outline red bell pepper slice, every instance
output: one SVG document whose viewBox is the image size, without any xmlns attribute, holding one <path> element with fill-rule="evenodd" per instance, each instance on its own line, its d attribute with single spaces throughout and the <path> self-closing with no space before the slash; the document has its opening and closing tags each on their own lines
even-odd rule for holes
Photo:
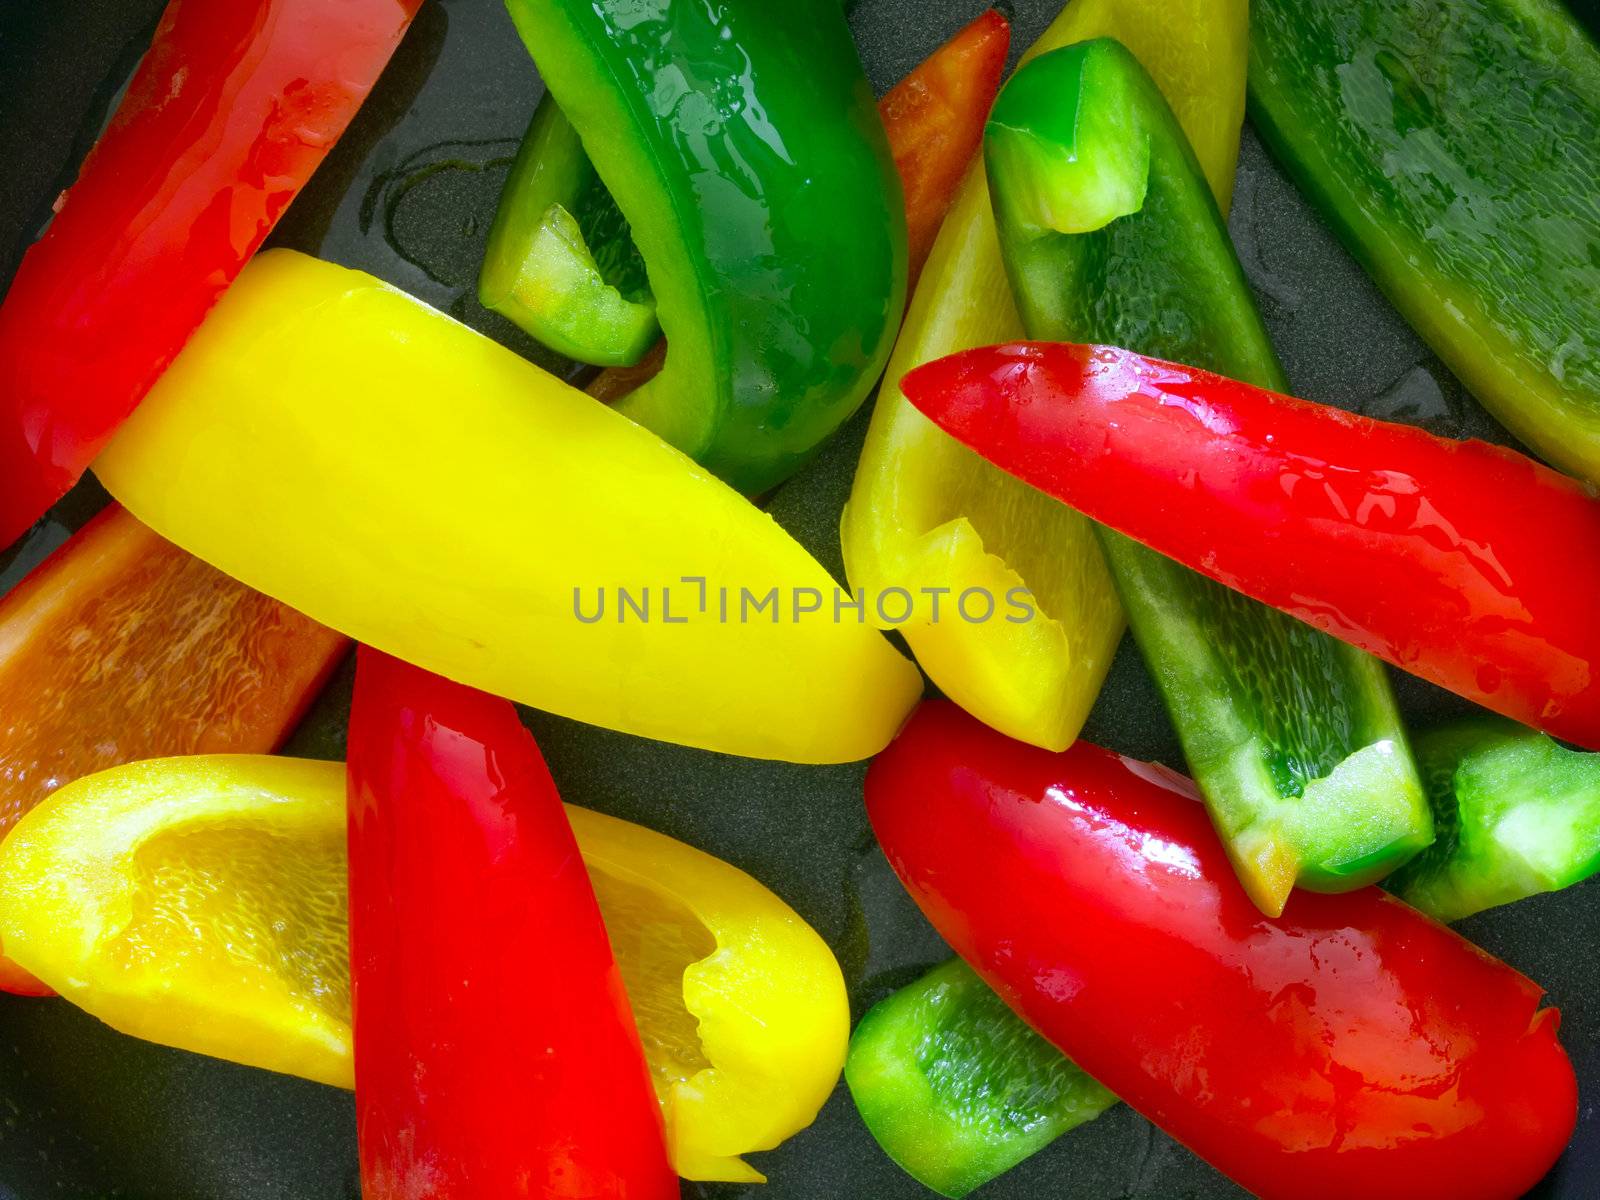
<svg viewBox="0 0 1600 1200">
<path fill-rule="evenodd" d="M 422 0 L 173 0 L 112 121 L 88 157 L 41 240 L 28 250 L 0 310 L 0 547 L 10 543 L 72 485 L 180 349 L 344 130 L 387 62 Z"/>
<path fill-rule="evenodd" d="M 1109 348 L 1058 344 L 1022 344 L 969 351 L 909 372 L 902 384 L 907 397 L 942 428 L 1022 480 L 1206 575 L 1506 716 L 1593 749 L 1600 749 L 1600 505 L 1587 487 L 1514 451 L 1477 441 L 1456 441 L 1259 389 L 1206 372 Z"/>
<path fill-rule="evenodd" d="M 60 786 L 103 769 L 145 758 L 193 754 L 266 753 L 278 748 L 346 651 L 348 639 L 223 574 L 160 537 L 119 506 L 111 504 L 0 600 L 0 836 Z M 0 991 L 48 996 L 51 990 L 0 954 Z"/>
<path fill-rule="evenodd" d="M 680 1187 L 667 1159 L 659 1110 L 624 987 L 577 844 L 544 761 L 510 703 L 360 647 L 348 753 L 351 940 L 357 1105 L 363 1195 L 370 1200 L 404 1200 L 421 1195 L 489 1200 L 518 1196 L 676 1200 Z"/>
<path fill-rule="evenodd" d="M 1265 918 L 1245 894 L 1188 780 L 1083 743 L 1057 754 L 1007 739 L 945 702 L 926 703 L 868 771 L 868 815 L 891 864 L 931 922 L 1020 1015 L 1096 1079 L 1197 1153 L 1265 1200 L 1345 1200 L 1358 1196 L 1403 1196 L 1411 1200 L 1506 1200 L 1530 1188 L 1560 1156 L 1577 1122 L 1577 1083 L 1537 984 L 1375 887 L 1335 896 L 1296 892 L 1280 919 Z"/>
</svg>

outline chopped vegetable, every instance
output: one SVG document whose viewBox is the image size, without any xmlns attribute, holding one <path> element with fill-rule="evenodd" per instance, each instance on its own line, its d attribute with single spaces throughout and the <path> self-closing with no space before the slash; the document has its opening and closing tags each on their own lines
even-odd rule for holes
<svg viewBox="0 0 1600 1200">
<path fill-rule="evenodd" d="M 1115 40 L 1103 38 L 1073 44 L 1032 60 L 1005 86 L 987 125 L 985 153 L 999 245 L 1023 324 L 1049 331 L 1103 327 L 1140 342 L 1165 344 L 1175 356 L 1218 361 L 1237 374 L 1279 387 L 1285 379 L 1199 163 L 1159 89 L 1131 52 Z"/>
<path fill-rule="evenodd" d="M 998 89 L 1010 43 L 1010 23 L 993 9 L 977 17 L 916 68 L 880 101 L 879 110 L 905 197 L 908 232 L 908 272 L 913 283 L 920 274 L 936 234 L 981 143 L 983 121 Z M 635 366 L 603 370 L 587 388 L 589 395 L 613 404 L 659 373 L 665 361 L 665 343 L 658 342 L 654 351 Z"/>
<path fill-rule="evenodd" d="M 236 582 L 160 538 L 115 504 L 91 521 L 0 601 L 0 836 L 61 785 L 119 763 L 160 755 L 271 751 L 287 735 L 346 649 L 345 638 Z M 45 995 L 49 988 L 0 956 L 0 990 Z"/>
<path fill-rule="evenodd" d="M 884 1150 L 921 1183 L 945 1196 L 959 1198 L 1022 1161 L 1063 1133 L 1093 1119 L 1117 1102 L 1115 1097 L 1063 1057 L 1056 1048 L 1026 1026 L 964 962 L 954 958 L 878 1004 L 863 1017 L 851 1039 L 845 1075 L 858 1111 Z"/>
<path fill-rule="evenodd" d="M 1538 453 L 1571 472 L 1600 483 L 1600 338 L 1593 307 L 1600 290 L 1600 207 L 1595 200 L 1600 161 L 1600 56 L 1589 34 L 1558 0 L 1258 0 L 1252 13 L 1250 92 L 1254 124 L 1392 302 L 1479 400 Z"/>
<path fill-rule="evenodd" d="M 1570 750 L 1535 731 L 1500 718 L 1478 716 L 1425 732 L 1416 742 L 1440 834 L 1438 840 L 1389 881 L 1391 889 L 1408 902 L 1443 921 L 1458 920 L 1482 910 L 1578 883 L 1600 870 L 1600 755 Z"/>
<path fill-rule="evenodd" d="M 47 802 L 0 849 L 0 929 L 20 931 L 29 961 L 73 1001 L 118 1028 L 165 1043 L 350 1087 L 352 1076 L 344 856 L 345 774 L 342 764 L 229 754 L 128 764 L 73 783 Z M 738 1156 L 774 1146 L 810 1123 L 838 1080 L 849 1028 L 843 980 L 827 944 L 775 894 L 727 863 L 638 825 L 570 806 L 567 811 L 632 1003 L 677 1171 L 690 1179 L 753 1181 L 761 1177 Z"/>
<path fill-rule="evenodd" d="M 914 285 L 967 171 L 981 145 L 984 120 L 999 89 L 1010 44 L 1010 23 L 998 12 L 991 9 L 973 20 L 882 98 L 880 110 L 905 198 L 908 234 L 909 281 Z"/>
<path fill-rule="evenodd" d="M 1250 24 L 1249 6 L 1238 0 L 1072 0 L 1024 59 L 1072 44 L 1108 36 L 1123 44 L 1149 72 L 1168 102 L 1200 164 L 1220 209 L 1229 209 L 1246 100 L 1246 79 Z"/>
<path fill-rule="evenodd" d="M 882 370 L 903 307 L 905 270 L 904 209 L 880 123 L 841 9 L 835 4 L 641 7 L 633 0 L 510 0 L 509 9 L 549 88 L 625 217 L 645 261 L 669 350 L 662 374 L 618 403 L 620 408 L 748 494 L 760 493 L 793 472 L 860 405 Z"/>
<path fill-rule="evenodd" d="M 891 864 L 932 923 L 1019 1014 L 1090 1074 L 1173 1136 L 1264 1200 L 1342 1200 L 1361 1195 L 1402 1195 L 1423 1200 L 1500 1200 L 1525 1193 L 1556 1161 L 1576 1125 L 1578 1094 L 1571 1064 L 1557 1039 L 1558 1013 L 1542 1008 L 1538 985 L 1376 888 L 1332 896 L 1298 893 L 1280 920 L 1263 917 L 1234 879 L 1224 852 L 1187 780 L 1082 743 L 1058 755 L 1011 741 L 940 701 L 925 705 L 868 772 L 868 815 Z"/>
<path fill-rule="evenodd" d="M 1182 563 L 1500 713 L 1590 748 L 1600 747 L 1600 632 L 1591 603 L 1600 585 L 1600 504 L 1584 486 L 1508 449 L 1473 441 L 1459 442 L 1258 389 L 1199 370 L 1104 347 L 1027 344 L 971 351 L 922 368 L 902 382 L 906 394 L 939 425 L 1038 488 Z"/>
<path fill-rule="evenodd" d="M 344 1087 L 352 1086 L 345 860 L 344 773 L 341 765 L 282 757 L 229 754 L 147 760 L 117 766 L 66 785 L 22 819 L 0 845 L 0 935 L 10 956 L 72 1002 L 125 1034 Z"/>
<path fill-rule="evenodd" d="M 1264 913 L 1278 915 L 1294 886 L 1342 892 L 1379 880 L 1433 841 L 1431 816 L 1382 663 L 1276 609 L 1257 603 L 1103 526 L 1103 549 L 1129 620 L 1241 882 Z M 1109 343 L 1194 364 L 1282 391 L 1287 385 L 1205 180 L 1161 94 L 1131 54 L 1117 42 L 1102 38 L 1054 51 L 1025 66 L 1002 93 L 988 126 L 985 153 L 1001 248 L 1027 334 L 1041 340 Z"/>
<path fill-rule="evenodd" d="M 827 944 L 780 898 L 741 870 L 683 843 L 631 823 L 580 808 L 570 808 L 571 818 L 637 1013 L 666 1122 L 675 1167 L 687 1179 L 756 1182 L 764 1178 L 737 1156 L 770 1148 L 811 1123 L 839 1080 L 849 1032 L 849 1011 L 843 976 Z"/>
<path fill-rule="evenodd" d="M 483 305 L 500 312 L 551 349 L 579 361 L 604 366 L 636 365 L 659 337 L 660 328 L 642 264 L 627 227 L 599 180 L 574 130 L 548 92 L 537 109 L 511 169 L 490 235 L 479 287 Z"/>
<path fill-rule="evenodd" d="M 255 3 L 173 0 L 110 125 L 86 160 L 41 240 L 28 251 L 0 309 L 0 478 L 7 482 L 0 504 L 0 547 L 12 542 L 74 482 L 171 361 L 347 126 L 380 73 L 422 0 L 261 0 Z"/>
<path fill-rule="evenodd" d="M 518 1195 L 585 1200 L 599 1196 L 676 1200 L 679 1194 L 633 1015 L 572 829 L 540 752 L 510 702 L 455 684 L 364 647 L 359 650 L 348 761 L 350 946 L 357 1115 L 363 1196 L 375 1200 L 410 1200 L 418 1194 L 494 1200 Z"/>
<path fill-rule="evenodd" d="M 360 640 L 445 675 L 545 709 L 637 734 L 736 754 L 811 762 L 863 759 L 885 744 L 923 689 L 919 675 L 880 635 L 846 613 L 836 621 L 834 581 L 769 517 L 647 432 L 491 341 L 370 277 L 287 251 L 270 251 L 251 265 L 96 465 L 100 480 L 145 522 L 231 575 Z"/>
<path fill-rule="evenodd" d="M 1071 743 L 1093 702 L 1122 631 L 1121 614 L 1098 547 L 1086 520 L 1009 479 L 933 426 L 905 400 L 896 383 L 912 367 L 964 348 L 1020 336 L 1023 331 L 1004 276 L 982 164 L 973 164 L 939 235 L 911 305 L 876 405 L 841 528 L 846 570 L 857 594 L 878 595 L 898 586 L 909 590 L 917 604 L 913 618 L 899 628 L 940 690 L 991 725 L 1030 743 L 1059 748 Z M 1029 52 L 1032 56 L 1100 33 L 1118 36 L 1149 64 L 1197 146 L 1210 178 L 1231 180 L 1243 106 L 1246 5 L 1243 0 L 1188 0 L 1181 4 L 1141 0 L 1075 0 Z M 1023 623 L 949 620 L 950 600 L 973 588 L 1004 598 L 1015 588 L 1028 591 L 1037 616 Z M 942 599 L 946 619 L 934 619 Z"/>
</svg>

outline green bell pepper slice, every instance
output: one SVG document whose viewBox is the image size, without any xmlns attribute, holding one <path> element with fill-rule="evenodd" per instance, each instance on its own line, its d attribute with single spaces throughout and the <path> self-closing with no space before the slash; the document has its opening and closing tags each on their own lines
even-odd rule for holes
<svg viewBox="0 0 1600 1200">
<path fill-rule="evenodd" d="M 903 199 L 882 126 L 840 6 L 834 3 L 683 5 L 652 0 L 508 0 L 509 11 L 553 95 L 627 222 L 643 258 L 668 352 L 663 373 L 618 403 L 621 409 L 746 493 L 760 493 L 792 473 L 862 403 L 885 364 L 904 303 L 906 257 Z"/>
<path fill-rule="evenodd" d="M 545 92 L 524 136 L 502 192 L 480 276 L 479 297 L 485 307 L 501 313 L 547 347 L 576 361 L 603 367 L 637 366 L 661 336 L 644 264 L 627 223 L 584 150 L 580 138 L 549 91 Z"/>
<path fill-rule="evenodd" d="M 1011 1011 L 1004 1002 L 963 960 L 955 957 L 878 1003 L 862 1018 L 851 1038 L 844 1076 L 859 1114 L 885 1152 L 918 1181 L 945 1197 L 959 1198 L 1019 1163 L 1067 1131 L 1093 1119 L 1118 1102 L 1116 1097 L 1078 1068 Z"/>
<path fill-rule="evenodd" d="M 598 178 L 573 128 L 548 92 L 537 108 L 509 174 L 490 234 L 478 292 L 484 307 L 500 312 L 551 349 L 572 359 L 598 366 L 630 366 L 638 362 L 659 337 L 660 329 L 642 262 L 627 225 Z"/>
<path fill-rule="evenodd" d="M 1438 827 L 1438 839 L 1386 882 L 1390 890 L 1414 906 L 1443 921 L 1455 921 L 1489 908 L 1576 884 L 1600 871 L 1600 754 L 1569 749 L 1541 733 L 1501 717 L 1484 714 L 1422 732 L 1416 739 L 1417 754 Z"/>
<path fill-rule="evenodd" d="M 1557 0 L 1259 0 L 1253 5 L 1249 76 L 1250 115 L 1266 142 L 1398 310 L 1483 405 L 1536 452 L 1573 474 L 1600 483 L 1600 326 L 1593 307 L 1600 290 L 1600 55 L 1586 29 Z"/>
<path fill-rule="evenodd" d="M 1101 528 L 1102 547 L 1136 639 L 1165 700 L 1197 782 L 1244 885 L 1264 912 L 1278 915 L 1294 885 L 1321 891 L 1350 890 L 1379 880 L 1429 844 L 1433 835 L 1430 813 L 1384 668 L 1376 659 L 1278 611 L 1250 600 L 1119 534 Z M 985 154 L 1003 256 L 1028 336 L 1048 340 L 1113 344 L 1283 391 L 1288 390 L 1205 177 L 1164 98 L 1134 56 L 1116 41 L 1101 39 L 1057 50 L 1024 67 L 997 99 L 986 133 Z"/>
</svg>

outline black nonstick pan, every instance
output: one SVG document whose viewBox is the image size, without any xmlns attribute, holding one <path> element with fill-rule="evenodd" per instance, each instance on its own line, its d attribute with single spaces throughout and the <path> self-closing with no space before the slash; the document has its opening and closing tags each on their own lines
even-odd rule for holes
<svg viewBox="0 0 1600 1200">
<path fill-rule="evenodd" d="M 359 1195 L 352 1098 L 346 1093 L 124 1038 L 63 1002 L 0 997 L 0 1200 L 352 1200 Z M 570 370 L 475 302 L 474 281 L 501 182 L 542 86 L 499 0 L 428 0 L 395 60 L 349 132 L 283 220 L 272 241 L 371 271 L 557 370 Z M 949 954 L 899 887 L 871 839 L 860 800 L 861 766 L 816 768 L 746 761 L 654 743 L 527 712 L 566 799 L 647 824 L 736 863 L 782 894 L 834 947 L 850 984 L 854 1015 Z M 1304 396 L 1454 435 L 1509 440 L 1398 317 L 1246 130 L 1231 227 L 1295 391 Z M 152 31 L 164 0 L 0 0 L 0 284 L 7 280 L 93 139 Z M 1600 883 L 1484 914 L 1461 931 L 1545 985 L 1563 1014 L 1562 1034 L 1584 1089 L 1577 1135 L 1567 1155 L 1533 1195 L 1543 1200 L 1600 1198 Z M 975 1194 L 985 1200 L 1221 1200 L 1245 1194 L 1126 1108 L 1116 1108 Z M 842 1084 L 813 1127 L 753 1161 L 771 1180 L 764 1187 L 684 1184 L 684 1196 L 721 1200 L 904 1200 L 931 1195 L 887 1160 L 858 1119 Z M 983 7 L 983 0 L 860 0 L 852 19 L 870 78 L 885 89 Z M 842 579 L 837 526 L 865 426 L 863 413 L 810 468 L 776 493 L 771 511 Z M 1175 738 L 1139 658 L 1125 642 L 1085 735 L 1122 752 L 1183 766 Z M 105 502 L 92 479 L 79 487 L 19 546 L 0 555 L 2 591 Z M 341 758 L 350 684 L 347 667 L 287 747 L 292 754 Z M 1407 676 L 1396 680 L 1407 714 L 1422 720 L 1457 711 L 1463 703 Z M 1029 44 L 1060 8 L 1060 0 L 1015 0 L 1016 46 Z M 1580 14 L 1594 29 L 1600 2 L 1588 0 Z"/>
</svg>

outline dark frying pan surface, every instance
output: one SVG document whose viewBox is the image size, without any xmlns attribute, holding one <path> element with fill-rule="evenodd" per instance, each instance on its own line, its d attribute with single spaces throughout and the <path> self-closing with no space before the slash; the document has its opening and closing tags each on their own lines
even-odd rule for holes
<svg viewBox="0 0 1600 1200">
<path fill-rule="evenodd" d="M 64 1003 L 0 998 L 0 1200 L 351 1200 L 358 1196 L 352 1099 L 342 1092 L 124 1038 Z M 542 87 L 498 0 L 430 0 L 369 104 L 280 226 L 274 240 L 380 275 L 561 372 L 567 369 L 474 302 L 474 277 L 507 162 Z M 861 767 L 810 768 L 751 762 L 647 742 L 531 712 L 527 714 L 567 799 L 648 824 L 736 863 L 784 895 L 834 946 L 850 982 L 855 1015 L 948 953 L 901 891 L 872 842 L 860 804 Z M 1279 350 L 1299 394 L 1451 434 L 1508 439 L 1404 325 L 1246 132 L 1231 227 Z M 162 0 L 0 0 L 0 279 L 7 279 L 90 142 L 153 28 Z M 1473 919 L 1462 931 L 1543 983 L 1564 1013 L 1563 1035 L 1585 1089 L 1573 1148 L 1534 1196 L 1575 1200 L 1600 1196 L 1600 1127 L 1592 1108 L 1600 1076 L 1600 885 L 1590 884 Z M 977 1194 L 985 1200 L 1222 1200 L 1245 1194 L 1124 1107 L 1075 1132 Z M 688 1184 L 683 1194 L 708 1200 L 906 1200 L 930 1195 L 878 1151 L 841 1086 L 813 1128 L 754 1160 L 772 1179 L 764 1188 Z M 853 21 L 870 75 L 881 89 L 897 79 L 982 7 L 982 0 L 860 0 Z M 836 528 L 865 424 L 860 418 L 772 502 L 776 516 L 842 577 Z M 1123 752 L 1182 765 L 1175 738 L 1142 665 L 1126 642 L 1085 734 Z M 0 554 L 0 589 L 6 588 L 104 502 L 93 482 L 83 485 L 18 549 Z M 340 758 L 350 681 L 347 667 L 289 746 L 290 753 Z M 1396 678 L 1404 706 L 1418 723 L 1460 710 L 1462 703 L 1409 677 Z M 1016 0 L 1017 45 L 1027 45 L 1055 13 L 1060 0 Z M 1584 0 L 1583 15 L 1594 28 L 1598 0 Z"/>
</svg>

